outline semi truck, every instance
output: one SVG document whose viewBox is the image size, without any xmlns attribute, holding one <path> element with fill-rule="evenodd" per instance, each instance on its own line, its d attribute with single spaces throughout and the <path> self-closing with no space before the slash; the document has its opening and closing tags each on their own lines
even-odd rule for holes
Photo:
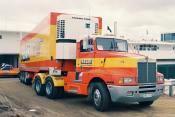
<svg viewBox="0 0 175 117">
<path fill-rule="evenodd" d="M 138 54 L 128 53 L 128 45 L 127 40 L 121 39 L 114 36 L 102 36 L 102 17 L 97 17 L 76 15 L 52 12 L 32 31 L 22 38 L 20 52 L 20 81 L 26 84 L 32 83 L 34 89 L 37 95 L 46 95 L 49 99 L 62 98 L 64 94 L 64 92 L 87 96 L 87 98 L 94 106 L 99 111 L 103 111 L 108 110 L 111 102 L 137 102 L 142 106 L 150 106 L 154 101 L 160 97 L 163 91 L 164 76 L 160 73 L 157 72 L 156 64 L 156 60 Z"/>
</svg>

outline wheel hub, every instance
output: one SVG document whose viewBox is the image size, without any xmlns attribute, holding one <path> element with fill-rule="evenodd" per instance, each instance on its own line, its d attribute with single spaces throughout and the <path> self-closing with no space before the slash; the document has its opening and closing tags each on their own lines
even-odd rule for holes
<svg viewBox="0 0 175 117">
<path fill-rule="evenodd" d="M 52 85 L 49 81 L 46 85 L 46 92 L 49 96 L 51 94 L 52 90 Z"/>
<path fill-rule="evenodd" d="M 40 85 L 39 81 L 36 81 L 36 85 L 35 83 L 36 87 L 36 91 L 39 92 L 40 92 L 41 87 L 41 83 Z"/>
<path fill-rule="evenodd" d="M 99 106 L 101 102 L 101 94 L 99 90 L 97 89 L 95 89 L 94 94 L 94 101 L 95 105 Z"/>
</svg>

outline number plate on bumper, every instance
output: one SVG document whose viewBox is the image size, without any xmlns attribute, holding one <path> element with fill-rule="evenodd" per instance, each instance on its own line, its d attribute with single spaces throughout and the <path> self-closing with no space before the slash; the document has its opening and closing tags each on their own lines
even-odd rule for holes
<svg viewBox="0 0 175 117">
<path fill-rule="evenodd" d="M 144 98 L 149 98 L 153 96 L 153 94 L 149 93 L 145 93 L 140 96 Z"/>
</svg>

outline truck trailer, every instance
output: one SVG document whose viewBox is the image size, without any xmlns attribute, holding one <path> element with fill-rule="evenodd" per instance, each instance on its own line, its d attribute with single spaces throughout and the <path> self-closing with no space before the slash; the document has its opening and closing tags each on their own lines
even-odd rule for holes
<svg viewBox="0 0 175 117">
<path fill-rule="evenodd" d="M 52 12 L 32 31 L 24 36 L 21 42 L 20 55 L 20 81 L 26 84 L 32 83 L 34 89 L 37 95 L 46 96 L 51 99 L 64 97 L 64 92 L 87 96 L 87 98 L 94 106 L 99 111 L 104 111 L 108 109 L 111 102 L 137 102 L 142 106 L 150 106 L 154 101 L 160 97 L 163 91 L 164 76 L 160 73 L 157 72 L 156 64 L 156 60 L 138 54 L 128 53 L 128 45 L 127 40 L 117 38 L 114 36 L 102 36 L 102 17 L 97 17 L 76 15 Z"/>
</svg>

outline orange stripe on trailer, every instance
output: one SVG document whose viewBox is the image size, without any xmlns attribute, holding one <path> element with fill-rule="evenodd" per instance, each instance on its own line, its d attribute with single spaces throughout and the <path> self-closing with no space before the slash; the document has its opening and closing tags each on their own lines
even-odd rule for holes
<svg viewBox="0 0 175 117">
<path fill-rule="evenodd" d="M 47 60 L 43 61 L 31 62 L 26 63 L 22 63 L 20 67 L 20 69 L 24 70 L 25 69 L 29 68 L 29 69 L 31 72 L 33 68 L 33 71 L 38 71 L 40 67 L 41 68 L 44 68 L 46 71 L 46 68 L 53 67 L 58 68 L 56 69 L 60 69 L 64 71 L 74 71 L 75 69 L 75 67 L 74 60 L 66 60 L 68 61 L 64 60 L 65 61 L 58 60 L 60 61 L 56 60 Z"/>
<path fill-rule="evenodd" d="M 51 60 L 53 61 L 49 60 L 46 60 L 44 61 L 31 62 L 23 63 L 22 64 L 21 66 L 30 67 L 34 67 L 32 66 L 39 67 L 54 67 L 58 66 L 58 62 L 57 64 L 56 60 Z"/>
</svg>

